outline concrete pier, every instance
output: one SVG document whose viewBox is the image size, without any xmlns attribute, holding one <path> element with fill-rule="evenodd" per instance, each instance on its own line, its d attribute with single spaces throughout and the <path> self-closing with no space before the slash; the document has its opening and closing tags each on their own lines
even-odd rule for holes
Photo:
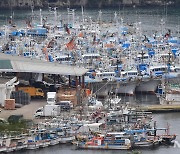
<svg viewBox="0 0 180 154">
<path fill-rule="evenodd" d="M 172 112 L 180 112 L 180 104 L 175 104 L 177 105 L 153 105 L 143 106 L 139 107 L 139 110 L 149 111 L 150 112 L 157 113 Z"/>
</svg>

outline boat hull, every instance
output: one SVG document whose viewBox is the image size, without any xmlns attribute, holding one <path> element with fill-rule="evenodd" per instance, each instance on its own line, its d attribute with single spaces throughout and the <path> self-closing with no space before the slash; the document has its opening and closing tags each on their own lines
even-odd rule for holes
<svg viewBox="0 0 180 154">
<path fill-rule="evenodd" d="M 7 147 L 6 151 L 4 152 L 12 152 L 16 150 L 16 146 L 12 147 Z"/>
<path fill-rule="evenodd" d="M 155 93 L 155 92 L 157 88 L 158 84 L 160 84 L 160 80 L 155 80 L 151 79 L 146 81 L 141 81 L 139 84 L 139 86 L 138 84 L 135 90 L 136 92 L 147 93 Z"/>
<path fill-rule="evenodd" d="M 115 93 L 121 94 L 134 95 L 136 86 L 137 86 L 137 82 L 129 82 L 125 83 L 119 82 L 121 83 L 117 83 L 117 87 L 115 91 Z"/>
<path fill-rule="evenodd" d="M 138 82 L 134 81 L 128 81 L 130 82 L 122 81 L 104 81 L 100 82 L 96 82 L 89 84 L 89 88 L 94 92 L 92 93 L 96 93 L 97 95 L 104 96 L 108 96 L 108 93 L 112 92 L 120 94 L 134 95 L 136 86 Z"/>
<path fill-rule="evenodd" d="M 23 146 L 18 146 L 16 147 L 16 151 L 24 149 L 28 148 L 27 147 L 27 145 L 21 145 Z"/>
<path fill-rule="evenodd" d="M 31 144 L 32 143 L 28 144 L 26 149 L 30 150 L 34 150 L 39 148 L 39 144 L 34 143 L 33 145 L 33 143 Z"/>
<path fill-rule="evenodd" d="M 78 147 L 76 148 L 83 149 L 97 149 L 112 150 L 127 150 L 131 149 L 131 146 L 129 145 L 98 145 L 100 146 L 96 145 L 98 146 L 94 145 L 88 145 L 84 144 L 80 144 L 76 146 Z"/>
<path fill-rule="evenodd" d="M 180 104 L 180 95 L 178 94 L 166 94 L 166 96 L 162 95 L 157 95 L 158 98 L 159 96 L 159 101 L 161 105 L 165 105 L 170 104 L 176 105 Z"/>
<path fill-rule="evenodd" d="M 50 145 L 55 145 L 59 144 L 59 140 L 58 139 L 54 139 L 50 141 Z"/>
<path fill-rule="evenodd" d="M 7 147 L 0 147 L 0 152 L 5 152 L 7 149 Z"/>
<path fill-rule="evenodd" d="M 62 144 L 68 143 L 72 143 L 73 140 L 75 140 L 75 136 L 71 136 L 69 137 L 62 137 L 59 141 L 59 143 L 64 143 Z"/>
<path fill-rule="evenodd" d="M 145 141 L 143 142 L 138 142 L 134 143 L 133 148 L 148 148 L 157 147 L 155 146 L 159 145 L 159 141 Z"/>
</svg>

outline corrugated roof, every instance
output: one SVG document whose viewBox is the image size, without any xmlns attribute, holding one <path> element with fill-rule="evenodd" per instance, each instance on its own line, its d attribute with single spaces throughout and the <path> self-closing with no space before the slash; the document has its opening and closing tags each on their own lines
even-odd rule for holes
<svg viewBox="0 0 180 154">
<path fill-rule="evenodd" d="M 47 62 L 36 59 L 27 58 L 19 56 L 12 55 L 8 55 L 1 53 L 0 54 L 0 58 L 1 64 L 3 60 L 10 60 L 12 67 L 12 69 L 11 69 L 8 67 L 3 67 L 3 70 L 1 67 L 0 71 L 5 72 L 28 72 L 39 73 L 56 74 L 65 75 L 80 76 L 84 75 L 88 70 L 84 68 L 81 67 L 65 65 L 57 63 L 51 62 Z"/>
</svg>

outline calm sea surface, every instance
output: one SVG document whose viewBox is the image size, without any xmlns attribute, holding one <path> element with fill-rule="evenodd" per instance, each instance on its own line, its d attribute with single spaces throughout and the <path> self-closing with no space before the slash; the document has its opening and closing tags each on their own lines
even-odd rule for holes
<svg viewBox="0 0 180 154">
<path fill-rule="evenodd" d="M 169 29 L 173 30 L 173 34 L 179 37 L 180 34 L 176 33 L 180 30 L 180 8 L 171 8 L 168 6 L 161 6 L 163 7 L 145 8 L 125 8 L 121 7 L 114 9 L 102 9 L 102 21 L 112 21 L 114 17 L 114 12 L 116 11 L 119 19 L 123 18 L 124 22 L 132 23 L 137 22 L 141 22 L 142 29 L 147 33 L 151 34 L 155 30 L 161 32 L 162 20 L 165 21 L 163 25 L 165 29 Z M 33 151 L 29 151 L 13 152 L 15 154 L 51 154 L 49 153 L 58 154 L 85 154 L 83 153 L 90 154 L 127 154 L 131 151 L 114 151 L 82 150 L 74 150 L 73 146 L 63 145 L 59 145 L 50 147 Z M 170 132 L 173 134 L 177 134 L 177 141 L 180 141 L 180 113 L 166 113 L 162 114 L 153 114 L 153 119 L 157 121 L 158 127 L 166 127 L 168 122 L 170 125 Z M 14 15 L 14 20 L 18 28 L 19 27 L 24 27 L 26 19 L 31 16 L 31 10 L 0 10 L 0 26 L 7 25 L 10 15 Z M 139 104 L 159 104 L 158 99 L 153 95 L 145 95 L 139 94 L 133 97 L 131 96 L 123 96 L 122 99 L 123 102 L 127 102 Z M 180 149 L 172 147 L 165 147 L 161 146 L 161 147 L 152 150 L 139 150 L 144 154 L 180 154 Z M 84 11 L 85 16 L 90 16 L 93 20 L 97 19 L 98 13 L 99 10 L 96 9 L 92 10 L 85 8 L 85 13 Z M 58 9 L 58 17 L 67 20 L 67 9 Z M 47 10 L 42 10 L 43 16 L 48 18 L 49 23 L 53 21 L 53 13 L 51 13 Z M 39 16 L 39 10 L 34 11 L 35 17 L 34 22 L 38 24 L 39 19 L 38 14 Z M 80 8 L 75 11 L 77 18 L 81 18 L 81 10 Z"/>
</svg>

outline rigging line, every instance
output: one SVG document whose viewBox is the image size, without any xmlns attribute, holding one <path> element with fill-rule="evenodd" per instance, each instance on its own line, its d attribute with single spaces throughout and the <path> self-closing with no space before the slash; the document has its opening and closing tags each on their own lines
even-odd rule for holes
<svg viewBox="0 0 180 154">
<path fill-rule="evenodd" d="M 111 81 L 109 81 L 105 84 L 95 92 L 93 93 L 95 94 L 105 86 Z"/>
</svg>

